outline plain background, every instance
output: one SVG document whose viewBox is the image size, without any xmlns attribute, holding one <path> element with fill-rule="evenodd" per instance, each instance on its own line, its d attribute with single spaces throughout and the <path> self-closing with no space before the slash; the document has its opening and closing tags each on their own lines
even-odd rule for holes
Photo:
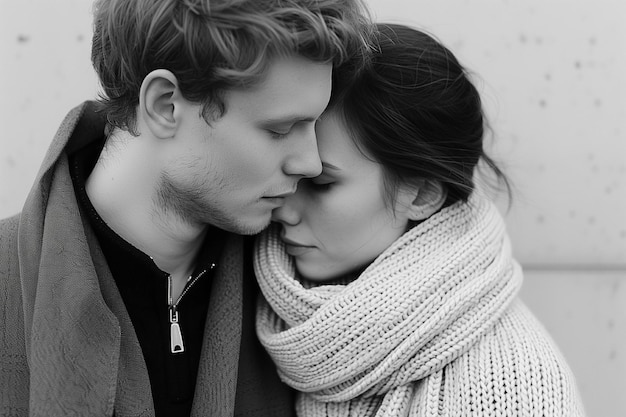
<svg viewBox="0 0 626 417">
<path fill-rule="evenodd" d="M 589 416 L 616 417 L 626 415 L 626 206 L 626 3 L 622 0 L 528 0 L 521 2 L 502 0 L 368 0 L 375 19 L 406 23 L 428 30 L 442 40 L 474 74 L 495 134 L 489 140 L 491 152 L 501 163 L 516 186 L 512 209 L 501 202 L 516 254 L 526 271 L 522 295 L 555 339 L 575 372 Z M 0 0 L 0 218 L 19 212 L 54 132 L 69 109 L 96 96 L 98 85 L 90 64 L 91 0 Z"/>
</svg>

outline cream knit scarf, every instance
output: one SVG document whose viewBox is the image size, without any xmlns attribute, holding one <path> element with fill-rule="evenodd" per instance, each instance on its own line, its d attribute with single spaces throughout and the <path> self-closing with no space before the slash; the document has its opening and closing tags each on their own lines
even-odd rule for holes
<svg viewBox="0 0 626 417">
<path fill-rule="evenodd" d="M 493 204 L 474 195 L 467 203 L 457 203 L 441 211 L 407 232 L 378 257 L 356 280 L 346 285 L 313 285 L 296 278 L 294 262 L 287 254 L 275 228 L 270 228 L 256 241 L 255 269 L 264 298 L 260 300 L 257 315 L 257 332 L 260 340 L 275 362 L 284 381 L 298 391 L 297 410 L 299 416 L 401 416 L 420 409 L 427 415 L 437 415 L 437 410 L 428 411 L 429 403 L 436 409 L 441 387 L 442 369 L 474 345 L 495 323 L 511 303 L 521 284 L 521 270 L 513 259 L 502 219 Z"/>
</svg>

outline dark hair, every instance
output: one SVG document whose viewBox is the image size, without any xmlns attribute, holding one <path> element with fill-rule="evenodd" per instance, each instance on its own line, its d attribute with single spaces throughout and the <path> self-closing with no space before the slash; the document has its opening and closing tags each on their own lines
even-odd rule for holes
<svg viewBox="0 0 626 417">
<path fill-rule="evenodd" d="M 347 64 L 335 71 L 334 90 L 328 110 L 337 113 L 361 150 L 383 166 L 387 197 L 392 200 L 400 184 L 419 179 L 439 181 L 447 191 L 446 207 L 460 200 L 466 201 L 475 188 L 474 171 L 481 158 L 510 193 L 510 185 L 504 174 L 482 148 L 486 124 L 479 93 L 470 80 L 467 72 L 448 49 L 428 34 L 406 26 L 395 24 L 377 24 L 373 50 L 365 67 Z"/>
<path fill-rule="evenodd" d="M 276 56 L 299 55 L 317 62 L 340 64 L 361 54 L 368 44 L 365 34 L 367 11 L 361 0 L 97 0 L 94 7 L 94 32 L 92 44 L 92 61 L 104 91 L 100 99 L 111 125 L 134 132 L 135 114 L 141 84 L 148 73 L 156 69 L 168 69 L 176 76 L 183 95 L 186 99 L 203 104 L 203 116 L 208 119 L 210 110 L 225 111 L 222 94 L 226 89 L 254 84 L 262 77 L 269 61 Z"/>
</svg>

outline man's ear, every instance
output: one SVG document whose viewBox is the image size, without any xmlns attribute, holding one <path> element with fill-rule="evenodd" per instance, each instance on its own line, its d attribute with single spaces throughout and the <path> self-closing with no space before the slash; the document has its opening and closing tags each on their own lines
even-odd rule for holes
<svg viewBox="0 0 626 417">
<path fill-rule="evenodd" d="M 408 219 L 415 221 L 420 221 L 429 217 L 441 209 L 447 197 L 447 193 L 441 182 L 434 180 L 421 180 L 416 184 L 407 184 L 402 186 L 400 193 L 404 196 L 400 197 L 404 200 L 405 210 L 405 214 Z"/>
<path fill-rule="evenodd" d="M 138 119 L 142 120 L 145 127 L 150 130 L 153 135 L 158 138 L 167 138 L 172 137 L 176 130 L 177 126 L 177 100 L 182 96 L 178 87 L 178 82 L 174 74 L 167 70 L 160 69 L 150 72 L 144 79 L 141 86 L 139 98 Z"/>
</svg>

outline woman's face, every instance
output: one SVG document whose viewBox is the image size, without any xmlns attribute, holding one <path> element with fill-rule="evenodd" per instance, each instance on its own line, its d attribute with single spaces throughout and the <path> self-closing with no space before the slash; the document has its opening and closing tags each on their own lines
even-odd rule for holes
<svg viewBox="0 0 626 417">
<path fill-rule="evenodd" d="M 362 155 L 339 118 L 331 113 L 325 115 L 318 121 L 316 129 L 319 152 L 323 167 L 322 174 L 316 178 L 301 180 L 296 193 L 286 199 L 285 204 L 273 211 L 273 220 L 280 222 L 283 226 L 281 237 L 287 245 L 287 252 L 294 257 L 299 272 L 307 279 L 321 281 L 332 279 L 360 269 L 370 263 L 406 230 L 408 222 L 402 202 L 396 202 L 395 210 L 385 203 L 382 166 Z"/>
</svg>

